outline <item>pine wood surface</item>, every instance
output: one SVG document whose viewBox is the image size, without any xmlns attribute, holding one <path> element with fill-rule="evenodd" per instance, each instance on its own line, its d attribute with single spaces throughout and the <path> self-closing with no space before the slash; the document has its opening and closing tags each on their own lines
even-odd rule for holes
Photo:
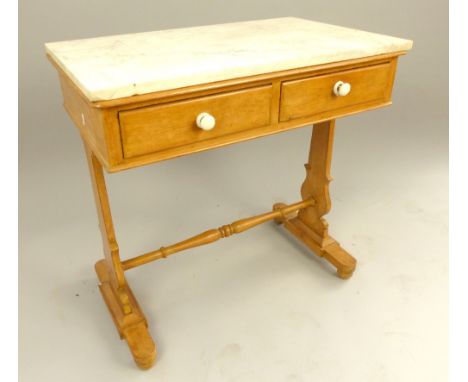
<svg viewBox="0 0 468 382">
<path fill-rule="evenodd" d="M 269 125 L 271 120 L 272 85 L 268 85 L 260 87 L 239 90 L 187 100 L 180 101 L 119 112 L 124 158 L 129 158 L 191 144 L 198 142 L 202 142 L 237 132 Z M 216 127 L 212 130 L 206 132 L 195 125 L 196 116 L 203 112 L 207 112 L 216 117 Z"/>
<path fill-rule="evenodd" d="M 393 79 L 392 74 L 396 61 L 374 65 L 350 70 L 346 70 L 336 73 L 313 76 L 309 78 L 287 81 L 282 83 L 280 121 L 286 121 L 297 118 L 311 116 L 332 110 L 339 110 L 358 107 L 373 102 L 379 102 L 383 104 L 389 101 L 389 89 L 391 89 Z M 352 84 L 351 92 L 347 96 L 339 97 L 335 96 L 332 90 L 335 83 L 341 80 Z"/>
<path fill-rule="evenodd" d="M 323 258 L 336 268 L 338 277 L 345 279 L 351 277 L 356 267 L 356 261 L 328 232 L 329 228 L 325 216 L 331 209 L 329 190 L 334 131 L 336 118 L 389 105 L 398 58 L 403 52 L 259 75 L 107 101 L 89 102 L 69 77 L 58 68 L 65 108 L 82 136 L 89 168 L 103 242 L 104 258 L 96 263 L 96 272 L 101 283 L 100 289 L 120 337 L 126 341 L 137 365 L 144 369 L 151 367 L 156 359 L 156 347 L 148 329 L 148 323 L 125 278 L 125 271 L 172 254 L 201 245 L 205 245 L 271 220 L 280 224 L 318 256 Z M 301 201 L 291 205 L 280 203 L 274 205 L 272 211 L 209 230 L 177 243 L 122 262 L 114 230 L 103 170 L 115 172 L 288 130 L 314 124 L 308 160 L 305 165 L 306 175 L 301 188 Z M 217 124 L 213 130 L 203 132 L 195 124 L 196 116 L 202 111 L 209 112 L 216 118 Z M 340 80 L 350 82 L 352 86 L 351 93 L 343 98 L 333 95 L 333 84 Z"/>
<path fill-rule="evenodd" d="M 256 138 L 384 106 L 391 105 L 391 92 L 398 57 L 405 52 L 397 53 L 266 74 L 179 89 L 129 97 L 110 101 L 90 102 L 58 66 L 65 108 L 85 139 L 108 172 L 115 172 L 242 141 Z M 201 131 L 194 124 L 198 112 L 202 107 L 213 112 L 220 124 L 211 131 Z M 331 96 L 334 78 L 352 80 L 353 91 L 346 97 Z M 266 89 L 252 95 L 258 102 L 259 112 L 254 114 L 241 95 L 246 94 L 255 87 Z M 270 88 L 270 122 L 265 124 L 267 95 L 266 87 Z M 183 101 L 187 107 L 181 113 Z M 314 107 L 319 99 L 320 107 Z M 229 123 L 234 117 L 237 123 Z M 353 94 L 356 87 L 357 97 Z M 301 93 L 303 86 L 306 91 Z"/>
</svg>

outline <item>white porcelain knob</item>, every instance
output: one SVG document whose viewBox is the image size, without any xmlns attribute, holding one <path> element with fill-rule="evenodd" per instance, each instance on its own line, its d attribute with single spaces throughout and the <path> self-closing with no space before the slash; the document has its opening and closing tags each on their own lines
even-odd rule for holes
<svg viewBox="0 0 468 382">
<path fill-rule="evenodd" d="M 334 86 L 333 91 L 336 96 L 345 96 L 349 94 L 351 90 L 351 85 L 348 83 L 341 81 L 337 81 Z"/>
<path fill-rule="evenodd" d="M 214 117 L 208 113 L 204 112 L 202 112 L 197 116 L 196 121 L 197 126 L 203 130 L 207 131 L 212 129 L 215 127 L 216 121 Z"/>
</svg>

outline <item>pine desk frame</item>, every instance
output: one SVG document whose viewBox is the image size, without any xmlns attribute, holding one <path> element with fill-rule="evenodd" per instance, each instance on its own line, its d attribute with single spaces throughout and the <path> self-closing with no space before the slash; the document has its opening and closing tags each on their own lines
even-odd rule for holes
<svg viewBox="0 0 468 382">
<path fill-rule="evenodd" d="M 156 360 L 156 348 L 148 329 L 147 321 L 125 278 L 125 271 L 153 260 L 161 259 L 180 251 L 212 242 L 246 230 L 266 221 L 273 220 L 280 224 L 315 253 L 335 266 L 339 277 L 345 279 L 353 275 L 357 261 L 328 234 L 328 224 L 324 217 L 331 208 L 329 189 L 335 118 L 384 106 L 391 104 L 391 95 L 398 57 L 406 52 L 395 53 L 277 72 L 106 101 L 90 102 L 60 67 L 49 57 L 59 73 L 65 108 L 79 130 L 84 143 L 104 246 L 104 258 L 96 263 L 95 268 L 101 284 L 100 289 L 121 338 L 126 340 L 137 365 L 144 369 L 150 368 Z M 292 205 L 275 204 L 271 212 L 245 219 L 210 230 L 178 243 L 123 261 L 120 255 L 113 224 L 103 169 L 111 173 L 229 144 L 284 131 L 312 124 L 313 129 L 305 180 L 301 188 L 302 200 Z M 136 111 L 137 122 L 141 110 L 161 110 L 153 107 L 174 103 L 188 107 L 180 109 L 182 113 L 174 114 L 169 123 L 179 124 L 178 118 L 184 118 L 183 111 L 188 110 L 201 98 L 206 97 L 216 109 L 217 95 L 261 87 L 269 87 L 269 120 L 267 124 L 226 133 L 212 138 L 202 135 L 190 142 L 139 155 L 125 155 L 120 117 L 127 111 Z M 346 76 L 351 70 L 354 74 L 351 102 L 335 103 L 329 89 L 317 95 L 314 91 L 321 91 L 325 79 Z M 374 81 L 373 75 L 366 79 L 366 69 L 385 64 L 388 69 L 383 80 Z M 309 88 L 314 96 L 314 110 L 308 114 L 307 98 L 301 98 Z M 226 110 L 234 120 L 242 110 Z M 130 112 L 129 132 L 133 130 L 134 113 Z M 379 95 L 369 100 L 365 96 L 369 91 Z M 136 146 L 137 150 L 147 150 L 146 146 Z M 288 93 L 293 97 L 292 102 L 285 98 Z M 171 140 L 161 135 L 161 140 L 166 139 L 170 147 Z M 365 84 L 360 87 L 354 85 L 360 81 Z M 256 119 L 255 115 L 250 111 L 249 117 Z M 257 102 L 253 94 L 251 103 Z M 310 82 L 311 77 L 319 80 Z"/>
</svg>

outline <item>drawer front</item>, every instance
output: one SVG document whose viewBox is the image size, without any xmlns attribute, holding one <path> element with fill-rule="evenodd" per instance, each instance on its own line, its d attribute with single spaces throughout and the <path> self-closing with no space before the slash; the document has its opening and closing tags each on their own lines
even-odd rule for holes
<svg viewBox="0 0 468 382">
<path fill-rule="evenodd" d="M 282 82 L 280 114 L 280 121 L 286 121 L 298 118 L 302 118 L 324 113 L 330 118 L 351 110 L 356 111 L 364 109 L 370 104 L 387 103 L 390 99 L 393 82 L 394 65 L 390 62 L 376 65 L 302 79 Z M 344 96 L 337 96 L 334 92 L 334 86 L 339 80 L 352 85 L 349 93 Z M 336 115 L 332 113 L 336 109 Z"/>
<path fill-rule="evenodd" d="M 124 158 L 130 158 L 169 149 L 193 144 L 198 142 L 205 141 L 241 131 L 265 126 L 271 124 L 272 85 L 266 85 L 258 87 L 188 100 L 169 103 L 120 112 L 119 117 Z M 208 113 L 214 117 L 216 122 L 214 129 L 206 131 L 198 127 L 196 122 L 197 116 L 201 113 Z"/>
</svg>

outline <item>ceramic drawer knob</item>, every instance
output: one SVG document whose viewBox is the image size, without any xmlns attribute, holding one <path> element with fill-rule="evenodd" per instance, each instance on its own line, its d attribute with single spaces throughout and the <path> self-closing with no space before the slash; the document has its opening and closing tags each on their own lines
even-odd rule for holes
<svg viewBox="0 0 468 382">
<path fill-rule="evenodd" d="M 351 85 L 348 83 L 341 81 L 339 81 L 335 83 L 333 90 L 335 95 L 338 96 L 345 96 L 349 94 L 351 90 Z"/>
<path fill-rule="evenodd" d="M 203 130 L 207 131 L 212 129 L 215 127 L 216 121 L 214 117 L 208 113 L 204 112 L 202 112 L 197 116 L 196 121 L 197 126 Z"/>
</svg>

